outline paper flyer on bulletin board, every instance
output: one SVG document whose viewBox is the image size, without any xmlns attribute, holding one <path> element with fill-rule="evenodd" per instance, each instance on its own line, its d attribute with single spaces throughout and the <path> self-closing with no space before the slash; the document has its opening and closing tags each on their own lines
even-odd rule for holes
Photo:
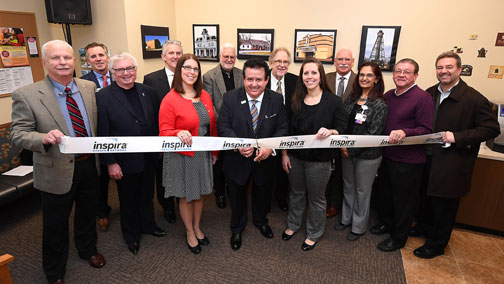
<svg viewBox="0 0 504 284">
<path fill-rule="evenodd" d="M 15 90 L 19 88 L 33 83 L 32 71 L 30 66 L 24 67 L 0 68 L 0 95 L 9 94 Z"/>
<path fill-rule="evenodd" d="M 22 28 L 6 27 L 0 27 L 0 56 L 4 67 L 23 66 L 28 66 L 29 64 L 28 58 L 26 50 L 26 45 Z"/>
</svg>

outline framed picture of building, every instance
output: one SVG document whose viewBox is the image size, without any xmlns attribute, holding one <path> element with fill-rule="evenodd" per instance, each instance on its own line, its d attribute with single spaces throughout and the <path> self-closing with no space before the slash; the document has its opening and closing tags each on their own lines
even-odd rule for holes
<svg viewBox="0 0 504 284">
<path fill-rule="evenodd" d="M 363 26 L 362 30 L 359 61 L 358 65 L 361 66 L 364 62 L 369 61 L 377 63 L 380 67 L 382 71 L 393 71 L 396 60 L 396 55 L 398 46 L 399 36 L 401 28 L 400 26 Z"/>
<path fill-rule="evenodd" d="M 160 58 L 161 56 L 162 46 L 165 41 L 169 40 L 169 28 L 167 27 L 149 26 L 141 25 L 142 54 L 144 59 L 153 58 Z"/>
<path fill-rule="evenodd" d="M 309 57 L 314 57 L 324 64 L 332 64 L 334 60 L 336 36 L 337 34 L 337 30 L 332 30 L 314 29 L 310 30 L 302 29 L 295 29 L 294 54 L 294 62 L 302 62 Z"/>
<path fill-rule="evenodd" d="M 270 54 L 273 49 L 274 43 L 274 29 L 237 29 L 237 37 L 238 59 L 247 59 L 253 57 L 261 57 L 267 60 Z"/>
<path fill-rule="evenodd" d="M 219 48 L 219 25 L 217 24 L 206 25 L 202 24 L 193 24 L 193 50 L 198 59 L 202 61 L 219 61 L 219 57 L 218 57 L 220 49 Z"/>
</svg>

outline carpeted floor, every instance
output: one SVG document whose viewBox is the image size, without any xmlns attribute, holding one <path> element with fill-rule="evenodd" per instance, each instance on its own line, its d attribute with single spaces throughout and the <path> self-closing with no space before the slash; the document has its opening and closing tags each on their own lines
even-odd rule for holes
<svg viewBox="0 0 504 284">
<path fill-rule="evenodd" d="M 224 209 L 217 209 L 213 195 L 206 197 L 201 228 L 210 239 L 210 245 L 203 248 L 202 254 L 193 255 L 186 246 L 183 225 L 178 215 L 176 224 L 169 224 L 162 217 L 162 209 L 157 203 L 155 207 L 157 224 L 168 232 L 166 238 L 156 238 L 148 235 L 143 237 L 139 254 L 135 257 L 128 251 L 120 232 L 117 191 L 110 189 L 110 202 L 113 207 L 111 218 L 111 226 L 108 232 L 99 232 L 98 250 L 106 257 L 107 265 L 101 269 L 91 268 L 86 261 L 79 258 L 72 241 L 65 278 L 65 283 L 265 283 L 406 283 L 400 252 L 382 253 L 375 249 L 376 244 L 387 237 L 366 234 L 354 243 L 346 240 L 347 231 L 336 231 L 331 227 L 338 221 L 338 217 L 328 219 L 325 234 L 313 251 L 303 252 L 300 248 L 305 237 L 303 229 L 287 242 L 281 240 L 281 233 L 285 226 L 287 213 L 279 210 L 276 205 L 272 203 L 272 211 L 269 215 L 269 222 L 275 234 L 274 239 L 265 239 L 251 223 L 250 215 L 248 225 L 243 234 L 243 245 L 239 251 L 233 251 L 229 244 L 230 233 L 229 224 L 231 211 L 229 205 Z M 39 195 L 36 193 L 29 197 L 0 209 L 0 254 L 9 253 L 16 259 L 8 265 L 15 283 L 46 283 L 41 264 L 41 215 Z M 371 216 L 370 225 L 374 224 L 375 218 Z"/>
</svg>

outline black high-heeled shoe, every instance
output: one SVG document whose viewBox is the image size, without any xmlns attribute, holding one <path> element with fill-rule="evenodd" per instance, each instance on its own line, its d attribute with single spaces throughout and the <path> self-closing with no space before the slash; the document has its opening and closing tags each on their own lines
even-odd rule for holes
<svg viewBox="0 0 504 284">
<path fill-rule="evenodd" d="M 199 243 L 195 246 L 193 247 L 192 248 L 188 242 L 187 244 L 190 250 L 193 254 L 199 254 L 201 251 L 201 247 Z"/>
<path fill-rule="evenodd" d="M 291 235 L 290 235 L 286 233 L 286 231 L 287 229 L 283 231 L 282 236 L 282 240 L 287 241 L 291 239 L 295 233 L 294 231 Z"/>
<path fill-rule="evenodd" d="M 315 247 L 317 242 L 313 242 L 315 243 L 311 245 L 308 244 L 304 241 L 301 248 L 303 251 L 307 251 L 311 250 Z"/>
<path fill-rule="evenodd" d="M 199 246 L 200 245 L 206 246 L 207 245 L 210 243 L 208 237 L 206 236 L 202 239 L 200 239 L 196 236 Z"/>
</svg>

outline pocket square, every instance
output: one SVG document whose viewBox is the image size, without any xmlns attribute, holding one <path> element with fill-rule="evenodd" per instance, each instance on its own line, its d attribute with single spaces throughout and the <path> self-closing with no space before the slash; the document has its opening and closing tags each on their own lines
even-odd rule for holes
<svg viewBox="0 0 504 284">
<path fill-rule="evenodd" d="M 267 119 L 272 118 L 277 116 L 276 112 L 275 114 L 269 115 L 271 116 L 265 115 L 265 119 Z"/>
</svg>

